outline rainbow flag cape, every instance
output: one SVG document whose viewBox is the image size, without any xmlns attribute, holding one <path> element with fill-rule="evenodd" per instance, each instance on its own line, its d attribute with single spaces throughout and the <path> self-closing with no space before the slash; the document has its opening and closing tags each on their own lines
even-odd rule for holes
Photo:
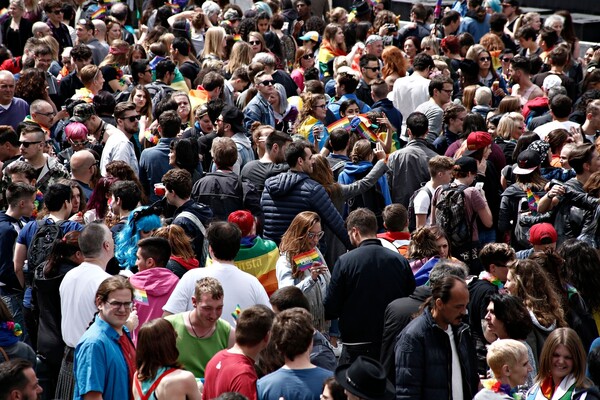
<svg viewBox="0 0 600 400">
<path fill-rule="evenodd" d="M 101 6 L 94 12 L 93 13 L 91 16 L 92 19 L 97 19 L 106 14 L 107 13 L 107 9 L 105 6 Z"/>
<path fill-rule="evenodd" d="M 295 263 L 297 267 L 300 271 L 304 271 L 311 267 L 314 262 L 322 262 L 320 257 L 315 247 L 313 249 L 303 253 L 298 254 L 293 258 L 293 262 Z"/>
</svg>

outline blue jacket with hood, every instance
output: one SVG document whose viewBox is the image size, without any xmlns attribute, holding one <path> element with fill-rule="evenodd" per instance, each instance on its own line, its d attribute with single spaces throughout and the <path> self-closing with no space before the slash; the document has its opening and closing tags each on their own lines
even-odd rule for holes
<svg viewBox="0 0 600 400">
<path fill-rule="evenodd" d="M 273 240 L 279 245 L 281 238 L 297 214 L 304 211 L 313 211 L 320 215 L 323 223 L 329 227 L 348 249 L 354 248 L 351 244 L 342 219 L 322 185 L 311 179 L 306 173 L 291 171 L 266 179 L 261 201 L 265 219 L 263 231 L 265 239 Z"/>
</svg>

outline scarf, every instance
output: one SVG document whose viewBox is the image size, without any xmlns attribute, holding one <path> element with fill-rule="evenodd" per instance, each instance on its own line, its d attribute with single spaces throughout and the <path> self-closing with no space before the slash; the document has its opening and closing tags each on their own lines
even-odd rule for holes
<svg viewBox="0 0 600 400">
<path fill-rule="evenodd" d="M 489 281 L 492 285 L 496 286 L 501 292 L 504 288 L 504 284 L 496 277 L 492 275 L 488 272 L 486 271 L 482 271 L 479 276 L 479 279 Z"/>
<path fill-rule="evenodd" d="M 200 267 L 199 266 L 199 262 L 198 260 L 194 258 L 190 259 L 185 259 L 179 256 L 175 256 L 173 254 L 170 258 L 178 263 L 182 266 L 188 271 L 192 269 Z"/>
<path fill-rule="evenodd" d="M 570 400 L 575 390 L 575 377 L 571 374 L 561 380 L 559 385 L 555 386 L 552 377 L 547 378 L 537 386 L 531 389 L 528 394 L 528 400 Z"/>
<path fill-rule="evenodd" d="M 320 50 L 321 51 L 325 50 L 331 54 L 335 57 L 341 56 L 345 56 L 347 54 L 341 49 L 334 49 L 329 41 L 324 39 L 321 45 Z"/>
<path fill-rule="evenodd" d="M 15 344 L 19 341 L 18 337 L 22 335 L 22 331 L 20 325 L 11 321 L 7 321 L 0 323 L 0 347 L 7 347 L 11 346 Z"/>
</svg>

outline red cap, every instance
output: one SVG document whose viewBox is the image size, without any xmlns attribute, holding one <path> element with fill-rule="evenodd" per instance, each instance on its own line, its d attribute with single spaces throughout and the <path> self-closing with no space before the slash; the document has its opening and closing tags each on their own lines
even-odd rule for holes
<svg viewBox="0 0 600 400">
<path fill-rule="evenodd" d="M 557 233 L 554 227 L 549 223 L 539 223 L 532 226 L 529 233 L 530 237 L 529 239 L 532 245 L 541 245 L 555 243 L 557 242 Z"/>
<path fill-rule="evenodd" d="M 470 133 L 467 138 L 467 150 L 479 150 L 486 147 L 492 143 L 492 138 L 490 134 L 486 132 L 482 131 L 476 131 Z"/>
<path fill-rule="evenodd" d="M 232 223 L 238 226 L 242 232 L 242 238 L 250 235 L 255 222 L 253 215 L 249 211 L 243 210 L 238 210 L 231 213 L 228 217 L 228 222 Z"/>
</svg>

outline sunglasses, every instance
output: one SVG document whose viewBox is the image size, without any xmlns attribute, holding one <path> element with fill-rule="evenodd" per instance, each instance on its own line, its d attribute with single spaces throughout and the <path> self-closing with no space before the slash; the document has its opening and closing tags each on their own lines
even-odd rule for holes
<svg viewBox="0 0 600 400">
<path fill-rule="evenodd" d="M 249 44 L 252 45 L 259 45 L 262 43 L 259 41 L 249 41 Z"/>
<path fill-rule="evenodd" d="M 505 57 L 507 58 L 502 58 L 503 63 L 504 62 L 508 62 L 512 61 L 513 58 Z"/>
<path fill-rule="evenodd" d="M 264 86 L 273 86 L 276 82 L 273 80 L 266 80 L 260 83 L 260 84 Z"/>
<path fill-rule="evenodd" d="M 314 57 L 314 55 L 310 54 L 306 54 L 302 56 L 302 59 L 306 60 L 313 59 Z"/>
<path fill-rule="evenodd" d="M 70 143 L 74 146 L 84 146 L 88 144 L 90 142 L 86 140 L 84 141 L 74 141 L 70 140 Z"/>
<path fill-rule="evenodd" d="M 380 70 L 380 67 L 364 67 L 365 69 L 370 70 L 374 72 L 376 72 Z"/>
<path fill-rule="evenodd" d="M 29 142 L 23 141 L 19 141 L 19 144 L 23 146 L 25 148 L 29 148 L 30 145 L 33 145 L 42 143 L 42 141 L 35 141 Z"/>
<path fill-rule="evenodd" d="M 482 57 L 478 59 L 482 62 L 488 61 L 491 61 L 491 58 L 489 57 Z"/>
<path fill-rule="evenodd" d="M 135 116 L 131 116 L 122 118 L 124 120 L 129 120 L 127 121 L 132 122 L 139 121 L 140 117 L 140 115 L 133 115 Z"/>
</svg>

